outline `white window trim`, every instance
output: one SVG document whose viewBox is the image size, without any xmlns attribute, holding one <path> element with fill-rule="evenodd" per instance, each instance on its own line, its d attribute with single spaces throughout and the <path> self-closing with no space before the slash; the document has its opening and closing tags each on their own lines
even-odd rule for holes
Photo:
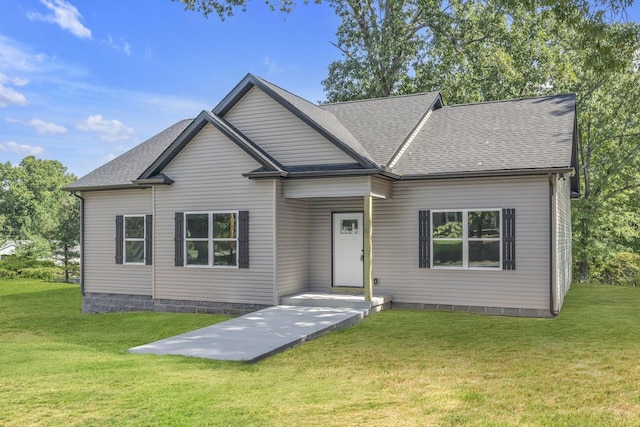
<svg viewBox="0 0 640 427">
<path fill-rule="evenodd" d="M 205 268 L 228 269 L 234 270 L 239 268 L 238 264 L 239 260 L 239 240 L 238 236 L 239 228 L 239 211 L 235 210 L 231 210 L 227 211 L 202 211 L 184 212 L 184 253 L 184 266 L 190 268 Z M 235 214 L 236 216 L 235 232 L 236 238 L 213 238 L 213 216 L 216 214 Z M 222 241 L 236 241 L 236 262 L 234 266 L 214 265 L 214 242 L 219 242 Z M 207 238 L 191 238 L 187 237 L 187 215 L 203 215 L 208 215 L 208 234 Z M 208 265 L 200 265 L 188 264 L 188 259 L 187 246 L 189 241 L 204 241 L 208 242 Z"/>
<path fill-rule="evenodd" d="M 128 214 L 123 216 L 122 232 L 123 234 L 122 239 L 123 249 L 122 256 L 124 265 L 146 265 L 146 214 Z M 131 218 L 133 217 L 142 218 L 143 222 L 143 238 L 126 238 L 126 230 L 127 218 Z M 127 254 L 126 247 L 128 241 L 132 242 L 137 241 L 143 242 L 143 256 L 141 262 L 127 262 Z"/>
<path fill-rule="evenodd" d="M 503 263 L 503 248 L 502 242 L 504 225 L 502 215 L 502 208 L 480 208 L 462 209 L 453 208 L 449 209 L 440 209 L 431 211 L 429 235 L 430 253 L 430 266 L 432 269 L 453 270 L 495 271 L 501 271 Z M 498 238 L 468 238 L 468 212 L 477 212 L 479 211 L 497 211 L 499 215 L 500 235 Z M 469 241 L 499 241 L 499 263 L 498 267 L 469 267 Z M 433 246 L 434 240 L 462 240 L 463 266 L 444 266 L 434 265 L 434 255 Z M 433 235 L 434 223 L 433 219 L 435 214 L 443 212 L 462 212 L 462 238 L 458 239 L 448 238 L 434 239 Z"/>
</svg>

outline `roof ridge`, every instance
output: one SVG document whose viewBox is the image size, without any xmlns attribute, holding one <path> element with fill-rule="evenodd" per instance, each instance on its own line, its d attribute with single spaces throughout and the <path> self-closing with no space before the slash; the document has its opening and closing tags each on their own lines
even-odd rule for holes
<svg viewBox="0 0 640 427">
<path fill-rule="evenodd" d="M 330 103 L 316 104 L 320 107 L 335 105 L 340 105 L 352 103 L 356 103 L 385 100 L 410 97 L 419 96 L 429 95 L 439 93 L 439 91 L 429 91 L 427 92 L 421 92 L 412 94 L 394 95 L 383 97 L 379 97 L 363 99 L 346 101 L 342 101 Z"/>
<path fill-rule="evenodd" d="M 267 84 L 275 87 L 282 91 L 286 92 L 290 95 L 295 97 L 306 102 L 307 103 L 316 107 L 320 106 L 319 105 L 312 102 L 288 90 L 259 76 L 254 76 L 255 78 Z"/>
<path fill-rule="evenodd" d="M 507 99 L 476 102 L 463 103 L 459 104 L 453 104 L 444 107 L 449 107 L 474 106 L 490 104 L 502 103 L 522 101 L 530 100 L 543 99 L 558 98 L 560 97 L 571 96 L 575 97 L 577 94 L 569 92 L 565 93 L 550 95 L 542 95 L 530 97 L 523 97 Z"/>
</svg>

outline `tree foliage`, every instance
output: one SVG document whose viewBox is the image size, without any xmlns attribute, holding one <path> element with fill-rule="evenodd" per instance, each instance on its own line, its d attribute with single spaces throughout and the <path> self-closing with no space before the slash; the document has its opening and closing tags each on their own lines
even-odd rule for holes
<svg viewBox="0 0 640 427">
<path fill-rule="evenodd" d="M 77 179 L 74 175 L 67 173 L 67 169 L 60 162 L 52 160 L 43 160 L 30 156 L 23 159 L 19 164 L 14 166 L 9 163 L 0 164 L 0 241 L 12 239 L 20 243 L 17 249 L 18 255 L 29 258 L 58 257 L 66 264 L 78 255 L 73 251 L 79 241 L 79 202 L 62 188 Z"/>
<path fill-rule="evenodd" d="M 343 58 L 330 64 L 328 77 L 323 83 L 329 101 L 333 102 L 434 90 L 442 91 L 449 103 L 480 101 L 546 93 L 550 89 L 561 90 L 575 82 L 568 49 L 591 50 L 594 54 L 584 58 L 585 65 L 596 71 L 618 69 L 624 66 L 629 48 L 638 35 L 632 27 L 619 26 L 615 33 L 605 19 L 608 14 L 619 13 L 628 2 L 601 3 L 599 9 L 583 1 L 531 2 L 451 0 L 443 3 L 424 0 L 348 0 L 334 6 L 343 19 L 338 31 L 338 47 L 343 51 Z M 403 9 L 403 14 L 393 13 L 393 7 Z"/>
</svg>

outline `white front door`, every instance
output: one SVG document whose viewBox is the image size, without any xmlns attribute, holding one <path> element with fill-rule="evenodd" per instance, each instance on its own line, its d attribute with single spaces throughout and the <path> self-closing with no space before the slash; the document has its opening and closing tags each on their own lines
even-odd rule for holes
<svg viewBox="0 0 640 427">
<path fill-rule="evenodd" d="M 333 287 L 363 287 L 363 274 L 364 270 L 363 263 L 363 235 L 364 231 L 363 212 L 357 212 L 353 213 L 333 213 Z"/>
</svg>

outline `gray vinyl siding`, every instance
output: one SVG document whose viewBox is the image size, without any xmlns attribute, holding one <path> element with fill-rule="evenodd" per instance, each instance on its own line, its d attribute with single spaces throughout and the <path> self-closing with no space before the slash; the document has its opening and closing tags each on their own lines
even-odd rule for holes
<svg viewBox="0 0 640 427">
<path fill-rule="evenodd" d="M 308 290 L 309 270 L 309 202 L 305 200 L 282 198 L 280 193 L 281 187 L 281 181 L 276 181 L 277 188 L 276 221 L 276 250 L 277 256 L 276 267 L 277 271 L 276 280 L 278 297 Z"/>
<path fill-rule="evenodd" d="M 254 87 L 223 117 L 240 130 L 249 138 L 282 164 L 286 166 L 317 164 L 329 164 L 354 163 L 354 159 L 348 155 L 258 88 Z"/>
<path fill-rule="evenodd" d="M 84 242 L 84 292 L 138 295 L 152 295 L 152 266 L 119 264 L 115 264 L 115 219 L 117 215 L 140 214 L 152 214 L 152 199 L 151 190 L 133 189 L 129 190 L 84 192 L 85 237 Z"/>
<path fill-rule="evenodd" d="M 377 177 L 372 177 L 370 182 L 371 190 L 371 195 L 375 197 L 380 197 L 387 198 L 392 197 L 391 190 L 391 182 Z"/>
<path fill-rule="evenodd" d="M 353 197 L 351 198 L 333 199 L 325 198 L 313 199 L 309 201 L 310 214 L 309 217 L 310 224 L 309 239 L 309 255 L 310 259 L 309 272 L 309 287 L 311 291 L 326 292 L 331 291 L 332 279 L 332 212 L 363 212 L 364 197 Z"/>
<path fill-rule="evenodd" d="M 155 197 L 155 298 L 258 304 L 274 304 L 275 298 L 273 286 L 274 270 L 273 242 L 274 181 L 249 180 L 240 174 L 258 168 L 259 164 L 212 126 L 208 124 L 180 153 L 162 172 L 175 181 L 171 186 L 156 187 Z M 174 262 L 174 212 L 240 211 L 249 210 L 249 269 L 197 267 L 175 267 Z"/>
<path fill-rule="evenodd" d="M 571 213 L 570 190 L 570 178 L 558 179 L 555 196 L 556 198 L 556 260 L 557 273 L 556 271 L 557 288 L 558 310 L 562 305 L 564 298 L 570 287 L 572 278 L 572 242 Z"/>
<path fill-rule="evenodd" d="M 379 289 L 392 292 L 396 302 L 540 309 L 549 309 L 550 270 L 549 261 L 549 208 L 548 181 L 546 176 L 537 178 L 468 179 L 422 182 L 418 181 L 393 183 L 393 199 L 374 200 L 373 229 L 373 277 L 380 280 Z M 418 252 L 417 235 L 419 210 L 477 209 L 516 208 L 516 270 L 485 271 L 418 268 Z"/>
<path fill-rule="evenodd" d="M 440 181 L 416 181 L 394 182 L 391 189 L 393 199 L 373 199 L 373 277 L 379 279 L 380 285 L 374 287 L 374 291 L 386 291 L 392 293 L 395 302 L 539 309 L 549 309 L 550 270 L 549 261 L 549 210 L 548 181 L 546 177 L 444 180 Z M 418 210 L 471 209 L 516 208 L 516 270 L 487 271 L 430 269 L 418 268 Z M 309 237 L 310 275 L 310 289 L 318 291 L 329 291 L 331 284 L 331 211 L 362 211 L 363 199 L 359 197 L 340 199 L 310 199 L 310 233 Z"/>
</svg>

